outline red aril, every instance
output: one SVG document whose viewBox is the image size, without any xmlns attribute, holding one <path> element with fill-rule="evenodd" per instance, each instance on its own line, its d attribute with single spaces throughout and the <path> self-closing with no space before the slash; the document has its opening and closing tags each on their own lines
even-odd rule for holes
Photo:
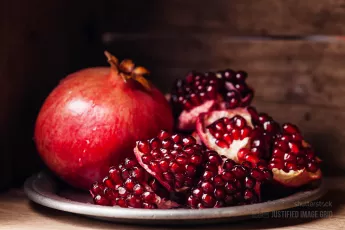
<svg viewBox="0 0 345 230">
<path fill-rule="evenodd" d="M 135 67 L 133 62 L 129 60 L 123 60 L 120 64 L 117 59 L 106 52 L 111 68 L 103 67 L 90 68 L 81 70 L 70 75 L 63 79 L 47 98 L 44 103 L 37 118 L 35 130 L 35 142 L 40 155 L 49 168 L 70 185 L 88 190 L 92 183 L 101 179 L 107 174 L 109 166 L 118 165 L 121 160 L 128 156 L 132 156 L 136 140 L 148 138 L 157 134 L 160 129 L 171 130 L 173 127 L 173 118 L 171 109 L 163 94 L 143 77 L 148 73 L 144 67 Z"/>
</svg>

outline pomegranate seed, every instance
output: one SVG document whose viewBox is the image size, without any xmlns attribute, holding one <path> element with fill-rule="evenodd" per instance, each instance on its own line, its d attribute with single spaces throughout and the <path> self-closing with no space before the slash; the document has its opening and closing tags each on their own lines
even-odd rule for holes
<svg viewBox="0 0 345 230">
<path fill-rule="evenodd" d="M 250 151 L 251 155 L 258 157 L 261 157 L 262 156 L 261 152 L 262 154 L 262 150 L 261 149 L 257 147 L 253 147 L 253 149 L 252 147 Z"/>
<path fill-rule="evenodd" d="M 247 77 L 248 76 L 246 72 L 242 71 L 238 71 L 235 76 L 238 81 L 241 82 L 245 82 L 245 81 Z"/>
<path fill-rule="evenodd" d="M 179 143 L 180 142 L 182 138 L 181 137 L 179 134 L 175 134 L 171 136 L 171 139 L 174 141 L 172 142 Z"/>
<path fill-rule="evenodd" d="M 298 144 L 297 144 L 293 142 L 289 142 L 288 144 L 292 153 L 298 154 L 300 152 L 300 148 L 299 148 Z"/>
<path fill-rule="evenodd" d="M 231 134 L 234 140 L 239 140 L 241 136 L 241 131 L 238 129 L 233 129 L 231 132 Z"/>
<path fill-rule="evenodd" d="M 266 180 L 271 181 L 273 179 L 273 175 L 272 171 L 265 169 L 262 170 L 264 175 L 266 179 Z"/>
<path fill-rule="evenodd" d="M 254 168 L 251 170 L 251 174 L 250 172 L 251 177 L 258 181 L 263 181 L 265 178 L 265 174 L 264 176 L 263 172 L 256 168 Z"/>
<path fill-rule="evenodd" d="M 276 145 L 280 150 L 284 152 L 288 152 L 289 151 L 289 147 L 287 143 L 288 142 L 282 141 L 278 141 L 277 145 Z"/>
<path fill-rule="evenodd" d="M 248 155 L 250 152 L 251 151 L 247 148 L 243 148 L 239 150 L 237 154 L 238 158 L 240 159 L 244 159 L 246 155 Z"/>
<path fill-rule="evenodd" d="M 164 160 L 161 160 L 159 163 L 159 165 L 162 171 L 164 172 L 168 171 L 169 167 L 169 165 L 168 161 Z"/>
<path fill-rule="evenodd" d="M 238 98 L 236 97 L 230 97 L 228 94 L 227 97 L 228 99 L 227 106 L 229 109 L 233 109 L 239 106 L 240 102 Z"/>
<path fill-rule="evenodd" d="M 235 184 L 232 182 L 228 182 L 227 184 L 226 182 L 225 188 L 224 186 L 226 192 L 229 194 L 233 194 L 235 193 L 237 189 Z"/>
<path fill-rule="evenodd" d="M 212 194 L 214 191 L 214 186 L 209 182 L 203 182 L 201 185 L 201 187 L 204 193 L 208 194 Z"/>
<path fill-rule="evenodd" d="M 251 132 L 251 129 L 248 127 L 243 127 L 245 128 L 241 129 L 240 138 L 242 140 L 245 138 L 249 137 Z"/>
<path fill-rule="evenodd" d="M 290 162 L 286 162 L 285 164 L 285 168 L 289 171 L 290 170 L 295 170 L 293 171 L 297 170 L 297 165 L 294 163 Z"/>
<path fill-rule="evenodd" d="M 223 180 L 227 182 L 228 182 L 234 179 L 235 178 L 234 174 L 229 171 L 223 171 L 221 174 Z"/>
<path fill-rule="evenodd" d="M 236 115 L 233 119 L 235 123 L 236 127 L 238 127 L 240 129 L 244 128 L 246 124 L 246 121 L 243 117 Z"/>
<path fill-rule="evenodd" d="M 202 156 L 199 154 L 193 154 L 190 159 L 190 162 L 195 165 L 200 165 L 202 161 Z"/>
<path fill-rule="evenodd" d="M 246 173 L 246 169 L 242 166 L 238 165 L 236 165 L 232 168 L 232 172 L 236 175 L 237 178 L 242 178 L 244 177 Z"/>
<path fill-rule="evenodd" d="M 166 139 L 166 138 L 170 137 L 170 135 L 167 131 L 164 130 L 160 131 L 160 132 L 158 136 L 159 139 L 162 140 Z"/>
<path fill-rule="evenodd" d="M 196 169 L 195 166 L 191 165 L 186 165 L 186 172 L 187 176 L 193 177 L 196 173 Z"/>
<path fill-rule="evenodd" d="M 152 192 L 146 192 L 142 194 L 143 200 L 148 203 L 154 203 L 156 198 L 156 195 Z"/>
<path fill-rule="evenodd" d="M 223 180 L 221 175 L 218 175 L 213 178 L 213 182 L 215 185 L 216 186 L 224 186 L 225 184 L 224 180 Z"/>
<path fill-rule="evenodd" d="M 272 120 L 268 115 L 264 113 L 260 113 L 258 119 L 261 124 L 265 124 L 263 123 L 270 120 Z"/>
<path fill-rule="evenodd" d="M 233 160 L 229 159 L 228 159 L 224 162 L 223 167 L 225 169 L 230 169 L 234 167 L 235 163 Z"/>
<path fill-rule="evenodd" d="M 161 173 L 162 172 L 158 163 L 154 161 L 151 161 L 149 165 L 150 169 L 155 172 L 157 173 Z"/>
<path fill-rule="evenodd" d="M 295 162 L 296 164 L 297 158 L 296 156 L 292 154 L 286 153 L 284 156 L 284 160 L 290 162 Z"/>
<path fill-rule="evenodd" d="M 121 178 L 119 170 L 115 169 L 117 168 L 111 167 L 113 168 L 110 168 L 109 172 L 109 176 L 112 181 L 116 184 L 118 184 L 122 183 L 122 178 Z M 97 193 L 99 193 L 98 191 Z"/>
<path fill-rule="evenodd" d="M 277 148 L 273 150 L 273 156 L 279 158 L 283 158 L 284 156 L 284 152 L 279 149 L 280 148 Z"/>
<path fill-rule="evenodd" d="M 150 140 L 150 143 L 151 149 L 156 150 L 154 149 L 159 149 L 161 146 L 161 142 L 158 138 L 154 138 Z"/>
<path fill-rule="evenodd" d="M 246 177 L 245 180 L 245 187 L 248 188 L 253 188 L 255 185 L 256 181 L 252 178 L 250 177 Z"/>
<path fill-rule="evenodd" d="M 260 159 L 258 157 L 254 155 L 246 155 L 244 159 L 249 162 L 250 162 L 255 165 L 255 164 L 259 162 Z"/>
<path fill-rule="evenodd" d="M 107 206 L 109 205 L 109 201 L 105 198 L 100 195 L 97 195 L 96 197 L 95 195 L 94 202 L 99 205 Z"/>
<path fill-rule="evenodd" d="M 317 165 L 317 164 L 310 162 L 307 164 L 307 170 L 313 173 L 314 173 L 319 169 Z"/>
<path fill-rule="evenodd" d="M 194 106 L 200 105 L 201 103 L 200 99 L 197 94 L 193 93 L 191 94 L 190 95 L 191 104 L 192 102 Z"/>
<path fill-rule="evenodd" d="M 149 154 L 151 150 L 149 143 L 146 141 L 139 141 L 137 144 L 139 151 L 145 154 Z"/>
<path fill-rule="evenodd" d="M 299 142 L 303 140 L 303 137 L 300 135 L 302 134 L 296 133 L 291 135 L 291 139 L 294 141 Z"/>
<path fill-rule="evenodd" d="M 178 173 L 183 172 L 183 168 L 177 163 L 175 162 L 171 162 L 170 164 L 170 168 L 171 172 L 176 173 Z"/>
<path fill-rule="evenodd" d="M 227 143 L 227 144 L 231 145 L 232 141 L 233 141 L 232 138 L 231 134 L 227 133 L 226 132 L 223 136 L 223 138 Z"/>
<path fill-rule="evenodd" d="M 194 139 L 192 136 L 187 136 L 189 137 L 184 137 L 182 140 L 182 141 L 184 145 L 184 146 L 188 146 L 195 145 L 196 143 L 195 137 Z"/>
<path fill-rule="evenodd" d="M 131 176 L 135 178 L 136 180 L 141 181 L 145 179 L 145 170 L 143 168 L 139 167 L 133 167 L 133 169 L 131 175 Z"/>
<path fill-rule="evenodd" d="M 221 140 L 217 140 L 216 139 L 215 144 L 221 148 L 229 148 L 229 146 L 225 141 Z"/>
<path fill-rule="evenodd" d="M 255 198 L 255 192 L 254 191 L 250 189 L 246 189 L 245 193 L 244 194 L 244 199 L 247 200 L 254 200 Z"/>
<path fill-rule="evenodd" d="M 294 125 L 289 123 L 285 123 L 287 124 L 283 124 L 282 126 L 284 133 L 291 134 L 293 134 L 300 133 L 299 128 L 298 130 L 297 126 Z"/>
<path fill-rule="evenodd" d="M 224 191 L 222 191 L 224 190 L 220 188 L 216 188 L 214 192 L 215 198 L 218 200 L 224 199 L 225 195 Z"/>
<path fill-rule="evenodd" d="M 136 184 L 133 188 L 133 190 L 134 194 L 139 196 L 140 195 L 144 192 L 144 189 L 142 185 L 138 184 Z"/>
<path fill-rule="evenodd" d="M 155 159 L 162 157 L 161 156 L 161 150 L 159 149 L 155 149 L 151 151 L 151 156 Z"/>
<path fill-rule="evenodd" d="M 211 171 L 205 171 L 203 175 L 203 179 L 204 181 L 208 181 L 212 179 L 214 175 L 215 174 Z"/>
<path fill-rule="evenodd" d="M 226 129 L 222 121 L 218 121 L 217 124 L 216 122 L 214 126 L 215 130 L 220 131 L 224 131 Z"/>
<path fill-rule="evenodd" d="M 162 147 L 166 149 L 170 149 L 174 144 L 174 142 L 169 138 L 167 138 L 163 140 L 162 143 Z"/>
<path fill-rule="evenodd" d="M 114 185 L 112 181 L 107 177 L 106 176 L 103 180 L 103 184 L 107 187 L 112 188 L 114 188 Z"/>
<path fill-rule="evenodd" d="M 216 202 L 217 201 L 213 198 L 214 197 L 208 194 L 204 194 L 202 197 L 202 205 L 206 206 L 204 207 L 208 207 L 210 208 L 214 206 Z M 199 205 L 199 208 L 201 208 L 204 206 Z"/>
<path fill-rule="evenodd" d="M 196 208 L 199 203 L 198 199 L 193 198 L 195 197 L 189 196 L 191 197 L 188 197 L 187 203 L 190 207 L 195 208 Z"/>
<path fill-rule="evenodd" d="M 306 161 L 304 157 L 302 156 L 298 156 L 296 159 L 296 163 L 301 166 L 304 166 L 306 163 Z"/>
</svg>

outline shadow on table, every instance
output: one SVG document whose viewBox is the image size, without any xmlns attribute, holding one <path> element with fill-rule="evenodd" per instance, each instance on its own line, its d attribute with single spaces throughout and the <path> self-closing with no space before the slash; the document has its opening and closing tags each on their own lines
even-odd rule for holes
<svg viewBox="0 0 345 230">
<path fill-rule="evenodd" d="M 345 204 L 345 198 L 343 190 L 334 189 L 327 192 L 327 193 L 323 198 L 318 201 L 312 202 L 313 205 L 303 206 L 297 208 L 270 213 L 266 215 L 256 216 L 250 217 L 249 219 L 232 222 L 225 222 L 221 224 L 213 224 L 212 229 L 216 228 L 220 230 L 223 229 L 229 229 L 229 227 L 239 229 L 266 229 L 289 226 L 296 226 L 312 222 L 317 222 L 324 218 L 332 218 L 332 216 L 336 215 L 339 208 Z M 198 225 L 180 225 L 176 226 L 170 225 L 135 225 L 120 223 L 114 223 L 90 219 L 82 216 L 74 215 L 64 212 L 55 210 L 30 202 L 31 209 L 43 215 L 56 221 L 62 222 L 81 227 L 94 227 L 98 229 L 112 229 L 121 226 L 121 229 L 151 229 L 149 228 L 155 229 L 210 229 L 210 225 L 206 224 Z"/>
</svg>

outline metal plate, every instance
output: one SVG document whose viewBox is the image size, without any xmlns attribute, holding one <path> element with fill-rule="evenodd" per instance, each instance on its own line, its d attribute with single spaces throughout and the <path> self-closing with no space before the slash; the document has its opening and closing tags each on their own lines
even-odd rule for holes
<svg viewBox="0 0 345 230">
<path fill-rule="evenodd" d="M 92 204 L 92 201 L 87 193 L 78 192 L 71 189 L 63 189 L 59 188 L 59 184 L 46 173 L 42 172 L 28 179 L 25 183 L 25 192 L 32 201 L 47 207 L 68 212 L 87 216 L 93 218 L 110 221 L 143 224 L 190 224 L 213 223 L 238 220 L 242 219 L 257 218 L 266 213 L 290 208 L 316 200 L 326 193 L 324 180 L 317 189 L 307 191 L 299 192 L 284 198 L 266 202 L 255 204 L 240 206 L 221 208 L 196 210 L 184 209 L 160 210 L 130 209 L 126 208 L 101 206 Z"/>
</svg>

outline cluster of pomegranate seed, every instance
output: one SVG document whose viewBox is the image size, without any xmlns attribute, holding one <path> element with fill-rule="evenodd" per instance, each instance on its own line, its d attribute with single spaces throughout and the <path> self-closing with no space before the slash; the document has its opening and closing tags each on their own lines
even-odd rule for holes
<svg viewBox="0 0 345 230">
<path fill-rule="evenodd" d="M 222 148 L 229 148 L 232 143 L 237 140 L 242 140 L 250 136 L 252 129 L 249 125 L 248 127 L 246 120 L 243 117 L 239 115 L 235 115 L 234 117 L 230 118 L 225 117 L 221 118 L 210 125 L 206 127 L 216 140 L 215 143 L 218 146 Z"/>
<path fill-rule="evenodd" d="M 178 134 L 171 135 L 165 131 L 161 131 L 157 137 L 144 141 L 138 141 L 137 145 L 139 160 L 144 168 L 158 179 L 169 191 L 181 191 L 189 188 L 193 185 L 198 169 L 200 169 L 204 160 L 203 146 L 196 144 L 196 140 L 191 136 L 185 136 Z"/>
<path fill-rule="evenodd" d="M 214 73 L 205 73 L 205 74 L 193 72 L 187 75 L 184 79 L 178 79 L 173 90 L 171 97 L 173 104 L 178 108 L 184 110 L 189 110 L 200 105 L 208 100 L 216 100 L 218 92 L 219 84 L 219 80 Z"/>
<path fill-rule="evenodd" d="M 246 204 L 256 203 L 260 201 L 260 189 L 261 183 L 272 180 L 272 173 L 263 165 L 254 166 L 249 162 L 243 162 L 242 164 L 238 164 L 229 159 L 225 159 L 223 164 L 220 170 L 215 170 L 215 167 L 206 168 L 199 182 L 196 187 L 192 189 L 191 194 L 188 198 L 187 202 L 189 207 L 194 208 L 215 208 Z M 216 165 L 220 160 L 212 162 Z"/>
<path fill-rule="evenodd" d="M 285 172 L 300 170 L 305 169 L 310 172 L 314 173 L 318 171 L 319 167 L 319 161 L 311 147 L 305 142 L 298 128 L 294 125 L 287 123 L 282 126 L 283 132 L 281 136 L 276 139 L 274 143 L 272 157 L 268 167 L 275 168 L 284 170 Z"/>
<path fill-rule="evenodd" d="M 166 206 L 169 208 L 179 206 L 170 201 L 165 200 L 166 193 L 164 191 L 163 187 L 139 165 L 136 159 L 132 159 L 126 158 L 123 163 L 115 167 L 110 167 L 108 176 L 105 177 L 102 182 L 98 182 L 94 183 L 90 191 L 95 204 L 107 206 L 114 206 L 151 209 L 162 208 Z"/>
<path fill-rule="evenodd" d="M 237 72 L 233 70 L 229 69 L 221 71 L 220 70 L 217 74 L 223 81 L 225 86 L 225 90 L 223 91 L 223 95 L 225 98 L 225 104 L 227 109 L 233 109 L 239 107 L 243 107 L 248 106 L 251 102 L 253 98 L 254 93 L 252 89 L 246 84 L 247 74 L 247 73 L 243 71 L 239 71 Z"/>
<path fill-rule="evenodd" d="M 207 112 L 217 109 L 230 109 L 247 106 L 251 103 L 254 93 L 254 92 L 246 83 L 247 73 L 243 71 L 236 72 L 230 69 L 221 71 L 201 73 L 195 72 L 191 72 L 183 79 L 178 79 L 171 93 L 171 102 L 173 106 L 173 110 L 174 114 L 178 119 L 176 126 L 180 131 L 192 131 L 195 127 L 195 122 L 200 113 Z"/>
</svg>

